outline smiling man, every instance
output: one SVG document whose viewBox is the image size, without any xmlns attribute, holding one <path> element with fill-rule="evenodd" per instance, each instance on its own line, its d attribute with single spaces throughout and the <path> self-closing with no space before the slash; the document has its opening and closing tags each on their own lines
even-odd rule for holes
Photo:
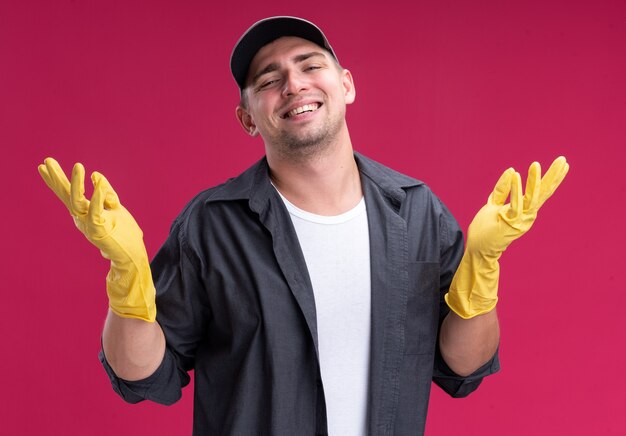
<svg viewBox="0 0 626 436">
<path fill-rule="evenodd" d="M 254 135 L 260 134 L 264 141 L 269 159 L 301 160 L 337 147 L 351 148 L 345 117 L 346 105 L 354 102 L 355 90 L 350 72 L 340 67 L 334 57 L 325 50 L 310 41 L 297 37 L 282 37 L 261 48 L 252 60 L 242 94 L 242 103 L 237 109 L 237 116 L 245 130 Z"/>
<path fill-rule="evenodd" d="M 496 312 L 499 258 L 506 247 L 530 228 L 538 210 L 564 178 L 568 168 L 564 158 L 557 159 L 543 178 L 537 162 L 530 167 L 526 192 L 522 193 L 520 174 L 511 169 L 505 171 L 471 225 L 466 249 L 459 226 L 444 205 L 423 183 L 379 164 L 353 151 L 345 115 L 356 94 L 352 73 L 341 66 L 322 31 L 307 20 L 291 17 L 273 17 L 255 23 L 235 45 L 230 66 L 242 96 L 235 115 L 246 133 L 263 138 L 266 156 L 243 174 L 194 198 L 174 222 L 168 239 L 149 266 L 140 230 L 103 175 L 93 172 L 94 194 L 90 201 L 84 197 L 84 168 L 77 163 L 70 182 L 52 158 L 40 166 L 40 174 L 69 209 L 79 229 L 112 261 L 107 281 L 110 309 L 104 329 L 101 359 L 115 390 L 129 403 L 147 399 L 168 405 L 179 399 L 193 369 L 195 373 L 194 435 L 423 435 L 432 380 L 453 397 L 464 397 L 476 389 L 484 377 L 499 370 L 496 350 L 500 339 Z"/>
</svg>

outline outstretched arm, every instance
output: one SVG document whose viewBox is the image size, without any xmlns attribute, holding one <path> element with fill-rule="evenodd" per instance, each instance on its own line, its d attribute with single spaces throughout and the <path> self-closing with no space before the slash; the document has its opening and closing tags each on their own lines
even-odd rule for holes
<svg viewBox="0 0 626 436">
<path fill-rule="evenodd" d="M 442 355 L 451 369 L 461 375 L 471 374 L 493 356 L 499 341 L 499 328 L 495 307 L 498 300 L 499 258 L 510 244 L 529 230 L 536 218 L 538 210 L 556 190 L 568 172 L 569 166 L 564 157 L 559 157 L 553 163 L 542 179 L 540 164 L 535 161 L 529 169 L 525 193 L 522 193 L 521 176 L 512 168 L 507 169 L 499 179 L 485 206 L 480 210 L 470 225 L 465 252 L 445 299 L 451 311 L 444 321 L 440 334 L 440 346 Z M 510 203 L 505 202 L 510 195 Z"/>
<path fill-rule="evenodd" d="M 106 283 L 110 311 L 103 331 L 103 347 L 110 365 L 119 377 L 129 380 L 137 380 L 149 376 L 159 365 L 163 358 L 165 342 L 162 330 L 156 321 L 155 287 L 153 283 L 147 254 L 143 240 L 143 233 L 130 213 L 122 206 L 116 193 L 103 175 L 94 171 L 90 177 L 95 189 L 90 201 L 85 196 L 84 180 L 85 174 L 84 167 L 79 162 L 74 166 L 70 182 L 57 162 L 48 157 L 38 169 L 44 181 L 68 209 L 77 227 L 111 264 Z"/>
</svg>

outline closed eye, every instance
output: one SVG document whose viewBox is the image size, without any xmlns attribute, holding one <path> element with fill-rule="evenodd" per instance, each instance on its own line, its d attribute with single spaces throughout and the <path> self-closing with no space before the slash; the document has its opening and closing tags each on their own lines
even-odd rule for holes
<svg viewBox="0 0 626 436">
<path fill-rule="evenodd" d="M 257 88 L 259 90 L 265 89 L 266 88 L 274 84 L 274 83 L 278 82 L 278 79 L 270 79 L 260 84 Z"/>
</svg>

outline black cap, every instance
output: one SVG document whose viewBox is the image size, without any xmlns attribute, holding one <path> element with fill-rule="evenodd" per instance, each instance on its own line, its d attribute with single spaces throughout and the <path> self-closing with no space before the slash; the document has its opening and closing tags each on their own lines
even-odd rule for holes
<svg viewBox="0 0 626 436">
<path fill-rule="evenodd" d="M 232 74 L 240 89 L 244 89 L 249 67 L 252 60 L 256 54 L 262 47 L 279 38 L 285 36 L 293 36 L 302 38 L 310 41 L 325 49 L 336 59 L 337 59 L 327 39 L 323 33 L 316 25 L 311 22 L 298 17 L 284 16 L 276 16 L 267 18 L 259 21 L 252 25 L 240 38 L 236 44 L 231 55 L 230 64 Z"/>
</svg>

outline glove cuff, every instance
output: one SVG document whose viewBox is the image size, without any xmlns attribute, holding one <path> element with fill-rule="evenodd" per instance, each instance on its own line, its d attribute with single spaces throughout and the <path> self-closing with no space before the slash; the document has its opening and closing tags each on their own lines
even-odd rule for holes
<svg viewBox="0 0 626 436">
<path fill-rule="evenodd" d="M 154 322 L 156 319 L 156 301 L 155 303 L 156 291 L 153 282 L 149 265 L 146 259 L 146 265 L 138 269 L 133 263 L 121 266 L 117 263 L 113 263 L 106 279 L 107 291 L 109 298 L 109 305 L 112 311 L 121 317 L 141 319 L 148 322 Z"/>
<path fill-rule="evenodd" d="M 450 286 L 449 291 L 445 296 L 445 300 L 451 310 L 464 319 L 468 319 L 491 311 L 497 304 L 498 298 L 497 294 L 499 277 L 499 265 L 497 260 L 490 260 L 480 257 L 471 256 L 466 252 L 457 270 Z"/>
<path fill-rule="evenodd" d="M 478 299 L 474 296 L 470 299 L 465 299 L 458 295 L 458 293 L 450 292 L 444 296 L 445 300 L 450 309 L 463 319 L 469 319 L 489 312 L 495 308 L 497 304 L 498 298 L 492 299 L 484 299 L 483 301 L 477 302 Z"/>
</svg>

